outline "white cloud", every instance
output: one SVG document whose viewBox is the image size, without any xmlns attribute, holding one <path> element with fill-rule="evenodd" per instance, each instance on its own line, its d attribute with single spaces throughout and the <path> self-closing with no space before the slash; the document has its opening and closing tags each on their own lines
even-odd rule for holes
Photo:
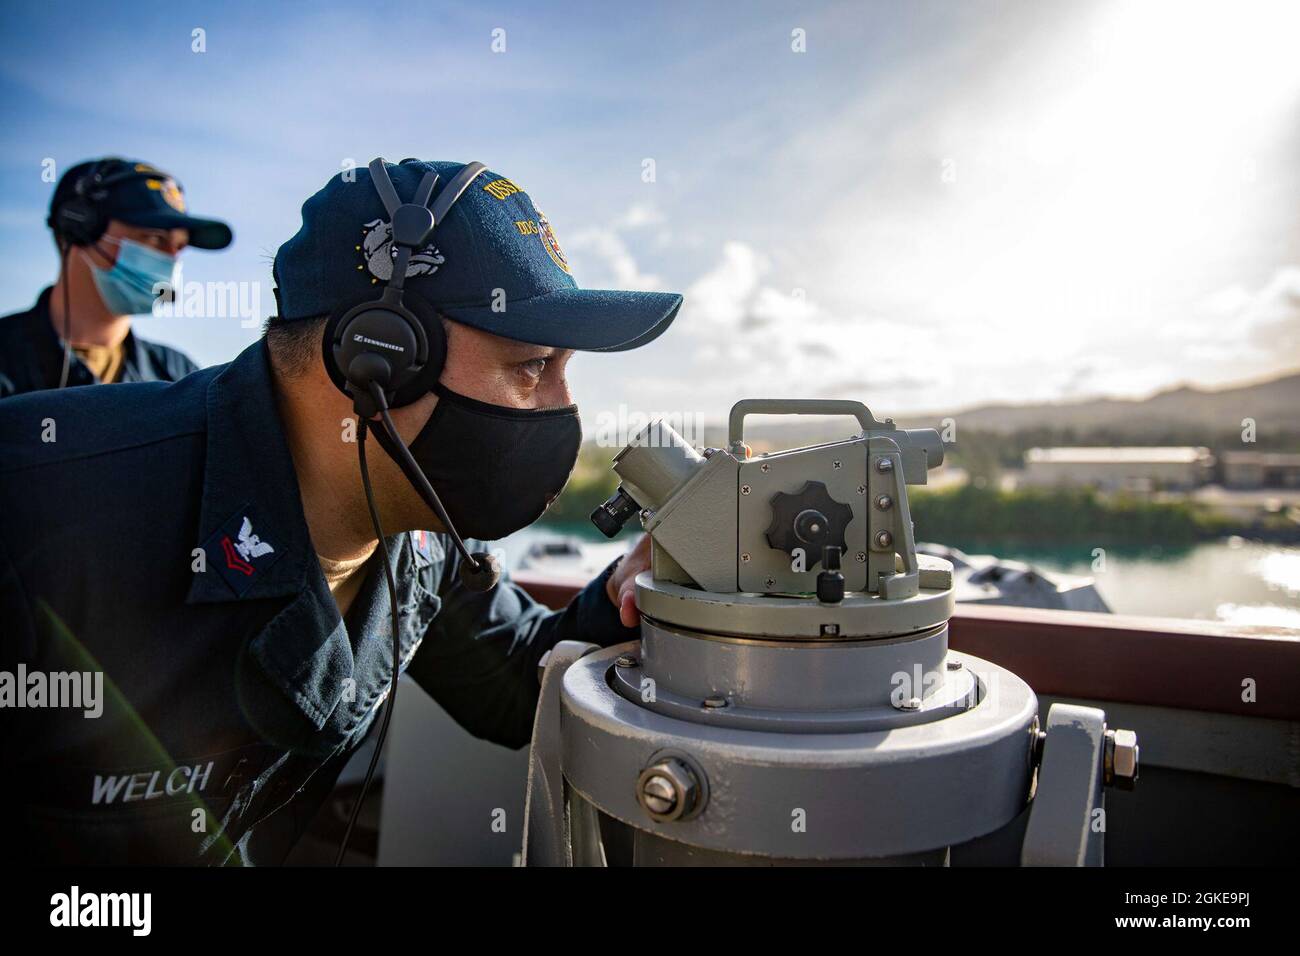
<svg viewBox="0 0 1300 956">
<path fill-rule="evenodd" d="M 765 287 L 758 290 L 751 307 L 751 313 L 754 325 L 765 325 L 773 323 L 788 323 L 802 326 L 814 320 L 821 314 L 821 310 L 807 298 L 806 290 L 796 288 L 787 294 L 770 287 Z"/>
<path fill-rule="evenodd" d="M 904 327 L 887 342 L 897 357 L 929 350 L 926 377 L 957 403 L 1058 398 L 1083 390 L 1136 395 L 1184 379 L 1211 383 L 1281 370 L 1300 361 L 1297 328 L 1283 292 L 1230 287 L 1279 261 L 1293 261 L 1298 245 L 1285 198 L 1296 184 L 1294 112 L 1300 101 L 1300 61 L 1284 49 L 1300 14 L 1295 5 L 1251 3 L 1230 14 L 1211 3 L 1084 4 L 1057 15 L 1016 4 L 965 38 L 965 47 L 910 59 L 891 82 L 846 100 L 842 115 L 790 139 L 775 160 L 789 177 L 817 181 L 850 157 L 853 171 L 822 190 L 827 201 L 804 225 L 784 214 L 778 244 L 759 232 L 745 237 L 762 247 L 786 249 L 810 293 L 830 316 L 879 315 Z M 1196 313 L 1208 292 L 1228 286 L 1219 305 L 1232 320 Z M 1247 336 L 1242 323 L 1268 330 Z"/>
<path fill-rule="evenodd" d="M 1300 363 L 1300 266 L 1291 265 L 1278 268 L 1264 285 L 1252 292 L 1236 284 L 1206 299 L 1206 312 L 1216 320 L 1220 340 L 1234 341 L 1251 346 L 1263 354 L 1285 363 Z"/>
<path fill-rule="evenodd" d="M 737 329 L 746 316 L 748 306 L 758 289 L 760 278 L 770 267 L 767 261 L 749 245 L 743 242 L 732 240 L 724 243 L 721 260 L 717 264 L 688 287 L 685 296 L 692 330 L 699 334 L 709 334 L 708 326 Z"/>
<path fill-rule="evenodd" d="M 662 279 L 657 275 L 642 272 L 626 243 L 616 230 L 608 228 L 590 227 L 574 234 L 567 244 L 574 259 L 574 272 L 582 274 L 584 285 L 594 288 L 600 287 L 638 291 L 655 291 L 663 288 Z"/>
<path fill-rule="evenodd" d="M 645 202 L 639 202 L 632 205 L 616 224 L 618 228 L 626 230 L 637 229 L 653 225 L 662 225 L 666 220 L 664 214 L 653 204 Z"/>
<path fill-rule="evenodd" d="M 689 337 L 689 346 L 677 348 L 677 357 L 694 361 L 693 389 L 707 389 L 722 400 L 762 394 L 789 397 L 847 397 L 872 402 L 892 413 L 899 408 L 899 390 L 913 395 L 928 385 L 927 366 L 933 353 L 933 331 L 922 329 L 904 349 L 901 340 L 908 327 L 888 319 L 832 314 L 800 287 L 778 288 L 771 261 L 744 241 L 725 241 L 714 264 L 687 288 L 679 338 Z"/>
</svg>

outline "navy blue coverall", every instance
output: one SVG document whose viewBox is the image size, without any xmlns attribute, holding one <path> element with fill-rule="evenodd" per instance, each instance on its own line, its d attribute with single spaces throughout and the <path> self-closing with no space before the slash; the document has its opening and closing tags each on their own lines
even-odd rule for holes
<svg viewBox="0 0 1300 956">
<path fill-rule="evenodd" d="M 181 380 L 32 393 L 0 401 L 0 672 L 33 674 L 103 674 L 103 712 L 95 718 L 74 707 L 7 706 L 0 710 L 0 767 L 9 853 L 15 860 L 123 863 L 275 864 L 282 861 L 328 795 L 343 764 L 363 739 L 388 691 L 393 663 L 389 598 L 378 555 L 343 621 L 313 549 L 276 403 L 266 347 L 259 341 L 227 365 L 205 369 Z M 528 743 L 537 695 L 539 658 L 561 639 L 579 639 L 606 645 L 634 639 L 603 590 L 612 565 L 560 612 L 549 611 L 507 580 L 484 594 L 460 586 L 457 554 L 442 535 L 414 531 L 389 537 L 402 620 L 400 665 L 472 734 L 516 749 Z"/>
</svg>

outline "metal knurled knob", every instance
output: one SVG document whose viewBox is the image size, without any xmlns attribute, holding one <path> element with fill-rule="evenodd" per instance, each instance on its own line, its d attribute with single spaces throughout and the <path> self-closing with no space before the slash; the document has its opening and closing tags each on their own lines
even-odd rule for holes
<svg viewBox="0 0 1300 956">
<path fill-rule="evenodd" d="M 824 482 L 808 481 L 797 493 L 778 492 L 771 497 L 772 520 L 765 534 L 770 547 L 792 554 L 796 548 L 803 548 L 805 556 L 805 569 L 811 569 L 821 561 L 823 548 L 828 545 L 839 547 L 842 554 L 846 551 L 845 533 L 853 518 L 852 506 L 833 500 Z"/>
</svg>

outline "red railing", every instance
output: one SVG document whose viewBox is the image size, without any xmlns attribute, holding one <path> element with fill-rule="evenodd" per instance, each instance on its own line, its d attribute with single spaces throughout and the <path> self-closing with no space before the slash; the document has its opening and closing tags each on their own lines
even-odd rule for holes
<svg viewBox="0 0 1300 956">
<path fill-rule="evenodd" d="M 1300 721 L 1300 633 L 1285 628 L 1232 626 L 1217 622 L 967 604 L 959 605 L 950 623 L 951 648 L 987 659 L 1016 673 L 1040 694 L 1078 699 L 1128 702 L 1175 708 Z M 554 608 L 563 607 L 585 582 L 521 572 L 512 577 L 539 601 Z"/>
</svg>

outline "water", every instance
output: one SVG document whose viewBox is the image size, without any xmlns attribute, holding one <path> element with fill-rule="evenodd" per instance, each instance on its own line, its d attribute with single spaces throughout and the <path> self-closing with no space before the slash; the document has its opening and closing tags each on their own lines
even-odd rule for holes
<svg viewBox="0 0 1300 956">
<path fill-rule="evenodd" d="M 1215 620 L 1246 626 L 1273 625 L 1300 629 L 1300 548 L 1233 538 L 1176 547 L 1107 547 L 1102 555 L 1085 545 L 1052 547 L 1017 545 L 988 540 L 949 541 L 945 542 L 970 554 L 992 554 L 1033 564 L 1041 569 L 1091 577 L 1114 613 Z M 540 538 L 570 535 L 595 543 L 607 541 L 590 525 L 544 525 L 519 532 L 500 543 L 506 552 L 506 565 L 513 567 L 530 543 Z M 629 546 L 634 536 L 626 531 L 619 539 Z"/>
<path fill-rule="evenodd" d="M 1269 625 L 1300 628 L 1300 548 L 1261 543 L 1233 537 L 1184 547 L 1108 548 L 1095 557 L 1091 547 L 1020 547 L 987 541 L 951 542 L 967 553 L 987 553 L 1030 563 L 1048 572 L 1055 571 L 1092 577 L 1102 596 L 1115 613 L 1217 620 L 1242 625 Z"/>
</svg>

